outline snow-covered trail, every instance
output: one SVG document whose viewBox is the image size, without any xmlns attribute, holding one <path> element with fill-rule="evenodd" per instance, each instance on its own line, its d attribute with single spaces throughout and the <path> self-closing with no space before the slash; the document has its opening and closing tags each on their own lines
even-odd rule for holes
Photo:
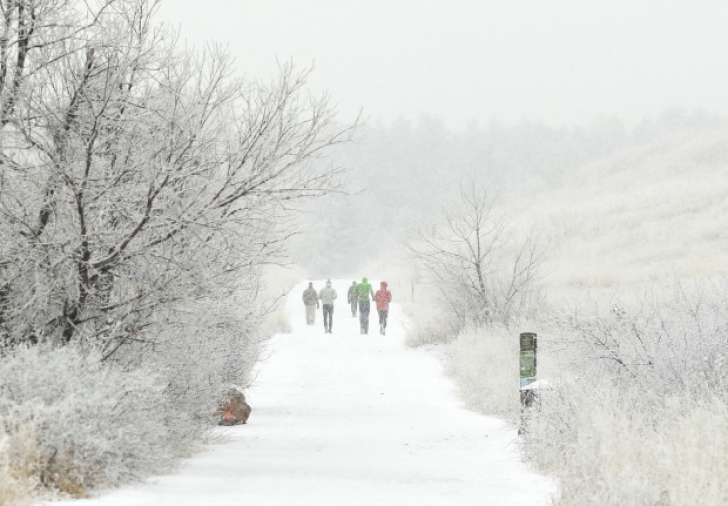
<svg viewBox="0 0 728 506">
<path fill-rule="evenodd" d="M 404 322 L 397 306 L 393 304 L 387 336 L 378 335 L 376 311 L 372 311 L 370 335 L 360 336 L 358 318 L 353 318 L 346 303 L 347 282 L 333 283 L 340 296 L 335 306 L 333 334 L 325 334 L 319 310 L 315 327 L 305 325 L 300 293 L 305 285 L 296 288 L 289 302 L 293 333 L 277 335 L 270 341 L 269 356 L 260 366 L 256 383 L 247 395 L 254 410 L 247 425 L 224 429 L 232 438 L 190 458 L 176 474 L 154 478 L 143 484 L 128 487 L 91 499 L 75 503 L 83 506 L 244 504 L 276 505 L 378 505 L 545 505 L 554 483 L 529 471 L 516 455 L 514 430 L 501 421 L 469 412 L 460 405 L 451 382 L 443 377 L 439 361 L 426 351 L 407 349 L 404 345 Z"/>
</svg>

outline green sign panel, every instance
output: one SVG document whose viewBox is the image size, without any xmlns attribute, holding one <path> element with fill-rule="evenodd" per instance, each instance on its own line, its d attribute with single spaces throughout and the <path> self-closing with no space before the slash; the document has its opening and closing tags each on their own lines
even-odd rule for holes
<svg viewBox="0 0 728 506">
<path fill-rule="evenodd" d="M 520 351 L 536 351 L 537 347 L 537 334 L 533 333 L 520 333 Z"/>
<path fill-rule="evenodd" d="M 536 377 L 536 370 L 535 351 L 520 351 L 520 377 Z"/>
</svg>

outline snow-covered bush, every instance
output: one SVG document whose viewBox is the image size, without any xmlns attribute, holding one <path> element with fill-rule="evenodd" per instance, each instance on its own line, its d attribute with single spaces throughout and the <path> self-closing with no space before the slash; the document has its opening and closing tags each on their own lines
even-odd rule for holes
<svg viewBox="0 0 728 506">
<path fill-rule="evenodd" d="M 635 309 L 614 299 L 604 304 L 593 302 L 582 305 L 564 316 L 556 318 L 557 331 L 562 357 L 568 360 L 571 372 L 579 377 L 587 377 L 601 381 L 610 381 L 665 394 L 677 394 L 688 392 L 695 396 L 716 395 L 728 403 L 728 369 L 723 365 L 728 357 L 728 293 L 725 284 L 705 282 L 690 289 L 676 288 L 671 300 L 666 301 L 654 296 L 645 297 Z"/>
<path fill-rule="evenodd" d="M 107 360 L 122 370 L 142 369 L 154 372 L 164 385 L 164 400 L 169 406 L 159 411 L 165 422 L 176 429 L 170 436 L 178 446 L 188 446 L 207 438 L 210 429 L 214 424 L 214 413 L 220 400 L 231 384 L 246 388 L 252 380 L 251 372 L 258 359 L 266 336 L 258 330 L 265 312 L 253 291 L 229 297 L 227 301 L 214 300 L 186 310 L 186 315 L 177 315 L 174 320 L 170 319 L 153 340 L 128 343 Z M 164 321 L 166 313 L 161 310 L 155 315 Z"/>
<path fill-rule="evenodd" d="M 51 350 L 41 347 L 21 348 L 4 356 L 0 364 L 0 425 L 4 433 L 0 439 L 0 480 L 13 480 L 27 488 L 44 487 L 82 497 L 90 487 L 122 483 L 169 467 L 172 458 L 179 454 L 169 422 L 173 408 L 164 394 L 165 385 L 156 374 L 144 369 L 125 371 L 99 361 L 98 355 L 85 355 L 71 348 Z"/>
<path fill-rule="evenodd" d="M 636 389 L 620 390 L 614 387 L 573 383 L 541 392 L 539 411 L 529 420 L 525 436 L 524 451 L 537 468 L 558 478 L 560 486 L 559 506 L 594 504 L 609 506 L 638 505 L 650 506 L 659 505 L 682 506 L 728 504 L 728 462 L 725 458 L 728 447 L 728 408 L 720 399 L 697 400 L 689 395 L 661 397 L 653 392 L 643 392 Z"/>
<path fill-rule="evenodd" d="M 553 332 L 566 366 L 560 381 L 539 395 L 539 409 L 531 411 L 524 440 L 524 450 L 541 470 L 554 474 L 561 482 L 560 506 L 599 504 L 669 505 L 724 504 L 728 502 L 728 466 L 724 456 L 728 448 L 728 402 L 725 359 L 728 353 L 728 304 L 723 284 L 701 284 L 690 290 L 676 290 L 671 301 L 647 299 L 635 310 L 611 300 L 604 311 L 598 304 L 573 311 L 566 317 L 556 319 L 557 327 Z"/>
<path fill-rule="evenodd" d="M 290 321 L 286 309 L 286 300 L 292 288 L 303 279 L 307 277 L 304 270 L 299 267 L 291 266 L 270 265 L 263 267 L 261 283 L 261 297 L 267 304 L 264 318 L 261 327 L 262 334 L 271 335 L 277 333 L 287 333 L 291 331 Z"/>
<path fill-rule="evenodd" d="M 15 469 L 11 467 L 10 454 L 8 450 L 10 439 L 0 424 L 0 506 L 10 506 L 19 497 L 23 495 L 27 495 L 29 488 L 26 483 L 17 478 L 17 473 Z"/>
<path fill-rule="evenodd" d="M 519 364 L 518 360 L 519 344 L 518 335 L 501 326 L 483 327 L 467 327 L 451 342 L 445 348 L 445 371 L 458 382 L 460 395 L 468 407 L 484 414 L 499 415 L 512 420 L 517 418 L 519 410 L 519 398 L 517 389 L 519 384 Z"/>
<path fill-rule="evenodd" d="M 460 325 L 458 320 L 430 302 L 427 302 L 421 305 L 409 304 L 404 308 L 411 320 L 411 322 L 406 331 L 406 345 L 413 347 L 449 343 L 458 336 Z"/>
<path fill-rule="evenodd" d="M 448 343 L 457 337 L 458 329 L 449 324 L 445 319 L 439 319 L 433 318 L 426 321 L 418 322 L 413 323 L 407 331 L 406 340 L 407 345 L 413 347 L 442 344 Z"/>
</svg>

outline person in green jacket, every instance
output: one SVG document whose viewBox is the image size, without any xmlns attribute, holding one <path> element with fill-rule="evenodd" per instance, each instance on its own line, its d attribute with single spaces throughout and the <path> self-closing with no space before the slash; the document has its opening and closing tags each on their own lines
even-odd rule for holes
<svg viewBox="0 0 728 506">
<path fill-rule="evenodd" d="M 368 334 L 370 306 L 370 301 L 374 299 L 374 294 L 372 286 L 368 282 L 367 278 L 363 277 L 362 282 L 356 286 L 356 293 L 359 307 L 360 325 L 360 334 Z"/>
</svg>

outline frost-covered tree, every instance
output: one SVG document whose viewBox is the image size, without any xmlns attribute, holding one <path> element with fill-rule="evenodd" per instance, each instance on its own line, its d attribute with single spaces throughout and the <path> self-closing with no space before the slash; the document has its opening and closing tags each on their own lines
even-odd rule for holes
<svg viewBox="0 0 728 506">
<path fill-rule="evenodd" d="M 106 360 L 129 342 L 153 344 L 162 330 L 190 324 L 199 312 L 212 327 L 211 316 L 233 300 L 250 309 L 256 301 L 257 268 L 279 253 L 286 234 L 286 206 L 289 202 L 326 193 L 338 186 L 339 169 L 330 165 L 309 163 L 349 136 L 351 128 L 334 129 L 327 97 L 314 98 L 303 91 L 308 74 L 283 65 L 278 78 L 264 84 L 235 77 L 232 64 L 223 52 L 211 47 L 194 55 L 177 50 L 172 34 L 151 24 L 157 2 L 152 0 L 1 0 L 0 9 L 0 341 L 5 349 L 24 343 L 79 344 L 101 349 Z"/>
<path fill-rule="evenodd" d="M 443 210 L 441 225 L 418 231 L 417 238 L 409 244 L 410 253 L 429 274 L 439 293 L 438 298 L 456 318 L 461 325 L 467 322 L 486 324 L 497 322 L 507 324 L 522 313 L 532 299 L 539 265 L 544 250 L 534 232 L 517 245 L 508 239 L 506 217 L 496 209 L 496 201 L 471 177 L 461 185 L 460 198 L 451 206 Z"/>
</svg>

